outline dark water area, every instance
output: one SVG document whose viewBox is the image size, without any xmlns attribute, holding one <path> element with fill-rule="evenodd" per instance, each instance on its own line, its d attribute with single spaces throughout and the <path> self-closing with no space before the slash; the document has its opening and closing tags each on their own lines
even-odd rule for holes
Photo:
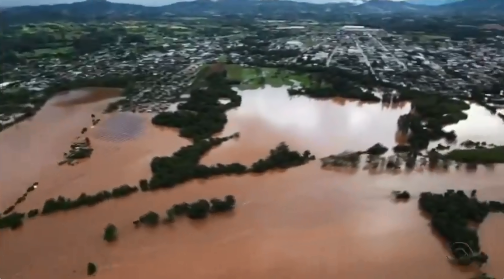
<svg viewBox="0 0 504 279">
<path fill-rule="evenodd" d="M 95 262 L 99 268 L 95 278 L 111 279 L 116 278 L 207 278 L 212 279 L 247 278 L 348 278 L 469 279 L 474 273 L 451 266 L 446 259 L 447 252 L 418 210 L 417 197 L 424 191 L 443 192 L 447 189 L 478 190 L 479 199 L 504 200 L 504 167 L 498 166 L 492 171 L 432 173 L 424 170 L 410 173 L 374 175 L 362 171 L 351 174 L 321 169 L 319 160 L 301 167 L 259 175 L 234 176 L 192 181 L 173 189 L 137 194 L 127 198 L 105 202 L 96 206 L 29 220 L 18 231 L 0 230 L 0 278 L 31 279 L 61 278 L 70 279 L 88 278 L 85 272 L 87 262 Z M 58 97 L 46 105 L 34 119 L 0 133 L 0 207 L 11 203 L 35 180 L 40 185 L 19 207 L 20 212 L 41 207 L 46 199 L 60 195 L 75 198 L 82 192 L 93 193 L 127 183 L 133 185 L 141 179 L 151 177 L 149 164 L 153 156 L 169 155 L 190 142 L 179 137 L 175 129 L 160 129 L 149 124 L 153 115 L 124 113 L 101 114 L 110 99 L 60 107 Z M 378 142 L 390 147 L 405 138 L 396 132 L 398 117 L 410 110 L 408 103 L 395 106 L 363 103 L 340 99 L 318 101 L 300 97 L 290 99 L 284 88 L 268 88 L 243 91 L 242 107 L 228 113 L 229 121 L 221 135 L 240 132 L 241 136 L 214 149 L 203 159 L 203 164 L 240 162 L 249 164 L 264 156 L 282 140 L 298 151 L 309 150 L 318 157 L 338 153 L 347 149 L 363 150 Z M 237 207 L 233 213 L 212 217 L 199 222 L 180 218 L 171 225 L 162 224 L 155 228 L 134 228 L 132 221 L 150 210 L 163 214 L 172 204 L 206 198 L 221 197 L 230 193 L 237 198 Z M 482 269 L 498 278 L 504 276 L 504 243 L 500 238 L 504 225 L 504 217 L 492 214 L 480 227 L 481 247 L 490 255 L 490 262 Z M 83 127 L 91 125 L 90 113 L 102 119 L 88 134 L 95 150 L 91 158 L 75 166 L 57 166 L 56 162 Z M 102 240 L 103 230 L 108 223 L 116 224 L 120 233 L 118 241 L 110 245 Z M 408 203 L 395 203 L 390 194 L 392 190 L 408 190 L 413 198 Z"/>
<path fill-rule="evenodd" d="M 145 119 L 133 113 L 122 113 L 118 114 L 114 114 L 105 121 L 103 123 L 99 123 L 96 127 L 92 132 L 94 137 L 99 138 L 97 139 L 113 142 L 122 142 L 131 140 L 135 139 L 139 137 L 144 133 L 146 124 Z"/>
</svg>

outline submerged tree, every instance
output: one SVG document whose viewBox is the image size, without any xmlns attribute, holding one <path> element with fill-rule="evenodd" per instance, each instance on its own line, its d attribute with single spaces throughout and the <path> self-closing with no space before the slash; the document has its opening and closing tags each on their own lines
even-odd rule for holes
<svg viewBox="0 0 504 279">
<path fill-rule="evenodd" d="M 175 220 L 175 212 L 173 208 L 170 209 L 166 211 L 167 215 L 166 221 L 169 223 L 173 223 Z"/>
<path fill-rule="evenodd" d="M 106 228 L 105 227 L 104 236 L 103 238 L 108 242 L 112 242 L 116 240 L 117 238 L 117 228 L 116 226 L 112 224 L 108 224 Z"/>
<path fill-rule="evenodd" d="M 151 211 L 143 215 L 139 218 L 139 221 L 140 223 L 148 225 L 153 226 L 157 225 L 159 222 L 159 215 L 156 213 Z"/>
<path fill-rule="evenodd" d="M 210 203 L 206 200 L 202 199 L 198 201 L 190 204 L 188 209 L 187 216 L 192 219 L 204 219 L 207 217 L 210 210 Z"/>
<path fill-rule="evenodd" d="M 478 267 L 482 265 L 488 261 L 488 255 L 483 252 L 474 252 L 468 244 L 464 242 L 454 242 L 451 247 L 455 256 L 451 258 L 447 256 L 447 258 L 450 262 L 458 265 L 467 266 L 473 263 L 477 263 Z M 457 245 L 460 247 L 455 247 Z"/>
<path fill-rule="evenodd" d="M 95 274 L 97 270 L 97 266 L 93 263 L 89 262 L 87 266 L 87 273 L 90 277 L 90 275 L 94 275 Z"/>
<path fill-rule="evenodd" d="M 392 193 L 394 196 L 396 200 L 405 200 L 405 201 L 409 200 L 410 196 L 409 192 L 405 191 L 393 191 Z"/>
</svg>

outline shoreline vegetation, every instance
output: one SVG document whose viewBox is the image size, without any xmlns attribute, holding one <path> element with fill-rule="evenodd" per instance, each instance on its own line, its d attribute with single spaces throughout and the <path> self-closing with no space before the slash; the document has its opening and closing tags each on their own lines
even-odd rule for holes
<svg viewBox="0 0 504 279">
<path fill-rule="evenodd" d="M 226 111 L 241 106 L 241 98 L 235 90 L 231 89 L 230 84 L 226 78 L 226 71 L 210 73 L 205 79 L 205 89 L 200 88 L 192 90 L 188 100 L 186 102 L 178 104 L 178 110 L 174 112 L 161 112 L 152 118 L 152 124 L 167 127 L 178 128 L 180 137 L 188 138 L 194 141 L 208 138 L 217 133 L 222 131 L 227 122 Z M 221 100 L 230 101 L 225 104 L 220 103 Z"/>
<path fill-rule="evenodd" d="M 302 165 L 315 158 L 308 150 L 303 153 L 292 151 L 283 142 L 272 150 L 267 158 L 259 160 L 249 167 L 236 163 L 226 165 L 220 164 L 209 166 L 200 165 L 199 162 L 203 155 L 213 148 L 230 139 L 237 138 L 239 134 L 221 138 L 210 138 L 215 134 L 222 131 L 227 122 L 226 111 L 241 106 L 241 97 L 231 88 L 237 81 L 227 79 L 228 74 L 223 64 L 217 63 L 212 67 L 205 69 L 205 74 L 196 81 L 199 86 L 191 92 L 189 99 L 178 105 L 178 110 L 174 112 L 161 112 L 152 118 L 152 124 L 177 128 L 181 136 L 192 140 L 194 144 L 183 147 L 171 156 L 153 158 L 151 162 L 152 177 L 148 180 L 141 180 L 139 186 L 122 185 L 111 190 L 89 195 L 83 193 L 77 199 L 73 200 L 60 196 L 46 201 L 40 213 L 44 215 L 59 211 L 77 208 L 85 205 L 91 206 L 109 199 L 127 196 L 139 190 L 148 191 L 164 188 L 170 188 L 193 179 L 203 179 L 218 175 L 240 175 L 248 173 L 261 173 L 275 169 L 285 169 Z M 408 101 L 412 103 L 412 111 L 398 118 L 398 130 L 408 134 L 408 145 L 394 147 L 393 151 L 405 154 L 406 167 L 413 167 L 420 152 L 425 149 L 430 141 L 443 139 L 455 141 L 456 137 L 454 131 L 446 132 L 441 129 L 446 125 L 456 123 L 467 118 L 465 112 L 470 106 L 462 100 L 437 94 L 428 94 L 399 87 L 395 93 L 384 93 L 381 98 L 394 103 Z M 365 77 L 359 77 L 358 82 L 348 81 L 357 77 L 339 70 L 309 69 L 301 68 L 286 69 L 295 73 L 308 72 L 313 80 L 312 87 L 291 88 L 288 93 L 292 96 L 303 95 L 312 98 L 344 97 L 376 102 L 381 100 L 370 92 L 373 86 L 380 85 L 378 81 Z M 504 163 L 504 146 L 480 146 L 475 149 L 455 149 L 444 155 L 434 150 L 429 151 L 427 155 L 429 167 L 436 167 L 440 162 L 443 167 L 448 168 L 448 160 L 471 164 L 471 168 L 476 164 Z M 42 95 L 48 98 L 56 93 L 78 87 L 125 87 L 126 95 L 135 93 L 131 82 L 142 77 L 124 77 L 110 76 L 91 80 L 76 80 L 51 86 Z M 16 213 L 13 206 L 0 217 L 0 228 L 17 228 L 21 225 L 26 213 Z M 385 153 L 389 148 L 377 144 L 366 151 L 347 154 L 344 158 L 345 165 L 358 165 L 360 155 L 366 153 L 371 157 Z M 333 155 L 322 159 L 324 164 L 338 165 L 341 157 Z M 389 160 L 386 164 L 387 169 L 399 169 L 398 164 Z M 32 218 L 39 213 L 38 208 L 28 211 L 28 217 Z M 363 90 L 357 86 L 367 85 L 369 90 Z M 477 101 L 479 95 L 475 94 L 472 99 Z"/>
<path fill-rule="evenodd" d="M 448 190 L 442 194 L 427 192 L 422 192 L 418 200 L 419 208 L 423 215 L 430 220 L 430 225 L 435 233 L 445 241 L 445 245 L 452 257 L 447 257 L 448 261 L 452 264 L 460 266 L 468 266 L 474 263 L 479 268 L 484 264 L 488 262 L 489 256 L 481 250 L 477 231 L 479 226 L 490 213 L 504 213 L 504 203 L 496 201 L 479 201 L 477 198 L 477 190 L 472 190 L 469 197 L 463 190 Z M 407 202 L 411 197 L 410 193 L 406 191 L 393 191 L 392 196 L 396 202 Z M 486 277 L 475 277 L 478 278 L 488 278 Z"/>
<path fill-rule="evenodd" d="M 122 185 L 109 191 L 102 191 L 90 195 L 83 193 L 74 200 L 61 196 L 49 199 L 45 202 L 41 211 L 41 215 L 48 215 L 60 211 L 65 211 L 85 206 L 92 206 L 110 199 L 125 197 L 139 191 L 151 191 L 163 188 L 171 188 L 194 179 L 206 179 L 214 176 L 227 175 L 242 175 L 248 173 L 263 173 L 270 170 L 285 169 L 303 165 L 316 158 L 307 150 L 302 153 L 291 151 L 288 145 L 281 143 L 275 148 L 271 150 L 269 156 L 254 163 L 250 167 L 237 163 L 207 166 L 199 164 L 203 156 L 213 148 L 229 140 L 240 137 L 238 133 L 223 138 L 204 138 L 204 137 L 221 131 L 227 121 L 225 111 L 240 104 L 241 100 L 237 94 L 225 80 L 226 72 L 212 72 L 205 79 L 207 89 L 194 94 L 187 102 L 181 105 L 184 109 L 197 110 L 190 112 L 183 111 L 178 114 L 174 113 L 168 117 L 170 120 L 162 123 L 167 126 L 177 125 L 182 128 L 188 127 L 184 135 L 193 139 L 193 144 L 181 148 L 170 156 L 160 157 L 154 157 L 151 162 L 152 177 L 148 180 L 144 179 L 140 181 L 139 186 Z M 22 226 L 26 213 L 13 212 L 7 216 L 0 218 L 0 228 L 8 228 L 15 229 Z M 233 100 L 227 105 L 223 105 L 217 101 L 224 94 Z M 173 119 L 181 121 L 178 125 Z M 211 126 L 211 129 L 205 128 L 207 124 Z M 188 116 L 187 112 L 195 115 Z M 31 212 L 36 212 L 34 208 Z"/>
<path fill-rule="evenodd" d="M 277 169 L 286 169 L 303 165 L 316 158 L 308 150 L 301 153 L 292 150 L 283 142 L 270 151 L 268 157 L 258 160 L 249 167 L 238 163 L 209 165 L 200 165 L 201 158 L 212 149 L 227 141 L 239 138 L 239 133 L 223 137 L 212 137 L 222 131 L 227 123 L 226 111 L 241 106 L 241 97 L 231 88 L 237 81 L 227 79 L 226 68 L 214 67 L 198 83 L 199 87 L 192 90 L 188 99 L 178 105 L 178 110 L 173 112 L 161 112 L 152 118 L 152 125 L 178 128 L 180 136 L 192 140 L 192 144 L 182 147 L 170 156 L 154 157 L 150 164 L 152 175 L 150 179 L 141 179 L 138 186 L 124 185 L 90 195 L 83 193 L 75 199 L 60 196 L 46 200 L 41 210 L 33 209 L 26 213 L 15 212 L 15 206 L 25 200 L 28 194 L 36 188 L 38 183 L 33 184 L 22 197 L 17 200 L 16 204 L 6 209 L 0 217 L 0 229 L 10 228 L 14 230 L 22 226 L 27 217 L 32 218 L 38 215 L 49 215 L 57 212 L 92 206 L 111 199 L 126 197 L 138 192 L 145 192 L 174 187 L 195 179 L 206 179 L 216 176 L 242 175 L 250 173 L 262 173 Z M 384 92 L 381 99 L 375 96 L 370 89 L 364 90 L 340 77 L 332 78 L 321 73 L 315 73 L 315 87 L 292 88 L 288 90 L 289 95 L 316 98 L 344 97 L 373 102 L 389 101 L 393 103 L 408 101 L 412 104 L 411 112 L 399 117 L 397 123 L 398 131 L 408 135 L 407 144 L 392 147 L 393 152 L 404 156 L 383 161 L 387 169 L 398 170 L 403 160 L 408 168 L 415 167 L 417 156 L 422 157 L 431 169 L 441 166 L 448 169 L 449 160 L 468 164 L 471 168 L 480 164 L 504 163 L 504 146 L 495 146 L 490 144 L 467 141 L 460 145 L 466 149 L 454 149 L 444 154 L 438 153 L 451 148 L 440 144 L 426 154 L 422 154 L 431 141 L 444 139 L 453 143 L 457 137 L 455 132 L 442 130 L 446 126 L 467 119 L 466 111 L 470 106 L 465 101 L 442 95 L 426 94 L 411 90 L 402 89 L 393 94 Z M 454 264 L 465 266 L 475 263 L 480 266 L 488 262 L 488 255 L 481 251 L 477 230 L 471 227 L 469 223 L 481 224 L 490 212 L 504 212 L 504 204 L 496 201 L 478 202 L 475 189 L 469 198 L 463 191 L 448 190 L 445 194 L 421 193 L 418 203 L 421 210 L 429 216 L 434 231 L 447 241 L 453 257 L 448 259 Z M 198 200 L 192 203 L 175 204 L 167 210 L 164 218 L 152 211 L 145 213 L 132 223 L 136 226 L 155 226 L 162 222 L 170 224 L 182 215 L 194 220 L 207 218 L 211 214 L 232 211 L 237 203 L 233 195 L 228 195 L 224 199 Z M 378 143 L 365 150 L 329 156 L 321 159 L 323 165 L 358 167 L 361 155 L 368 154 L 368 162 L 376 166 L 377 159 L 390 149 Z M 118 238 L 118 229 L 114 224 L 108 224 L 103 233 L 104 242 L 115 242 Z M 397 202 L 405 202 L 412 198 L 408 191 L 395 191 L 391 193 Z M 97 270 L 95 263 L 88 263 L 87 274 L 94 275 Z M 99 86 L 117 86 L 125 80 L 115 80 L 115 82 L 102 82 Z M 105 111 L 112 112 L 121 106 L 113 102 Z M 130 81 L 125 92 L 133 91 Z M 65 89 L 59 88 L 49 92 L 60 92 Z M 91 146 L 88 139 L 84 146 Z M 343 88 L 343 95 L 337 88 Z M 81 134 L 86 132 L 84 127 Z"/>
<path fill-rule="evenodd" d="M 46 200 L 40 213 L 42 215 L 49 215 L 61 211 L 66 211 L 87 206 L 92 206 L 110 199 L 123 198 L 139 191 L 151 191 L 163 188 L 171 188 L 194 179 L 206 179 L 214 176 L 229 175 L 241 175 L 249 173 L 262 173 L 270 170 L 285 169 L 303 165 L 316 158 L 307 151 L 302 154 L 290 150 L 286 144 L 280 143 L 276 148 L 271 150 L 267 158 L 259 160 L 248 167 L 238 163 L 234 163 L 227 165 L 219 164 L 211 166 L 200 165 L 199 161 L 206 152 L 228 140 L 236 138 L 238 134 L 223 138 L 215 138 L 199 141 L 191 145 L 183 147 L 169 157 L 156 157 L 152 159 L 151 168 L 153 175 L 150 181 L 144 179 L 139 182 L 140 187 L 136 186 L 124 185 L 114 188 L 110 191 L 105 190 L 91 195 L 84 193 L 74 200 L 60 196 Z M 13 211 L 9 215 L 0 218 L 0 229 L 5 228 L 18 229 L 22 224 L 26 214 Z M 38 209 L 34 209 L 29 212 L 38 212 Z"/>
<path fill-rule="evenodd" d="M 398 148 L 409 149 L 412 158 L 416 158 L 419 152 L 426 149 L 429 142 L 444 139 L 449 143 L 454 142 L 457 137 L 454 131 L 444 131 L 444 127 L 467 119 L 466 110 L 470 108 L 468 102 L 479 104 L 498 116 L 497 110 L 493 103 L 495 98 L 484 96 L 496 96 L 501 92 L 493 87 L 486 89 L 476 88 L 469 94 L 460 94 L 456 96 L 441 95 L 434 92 L 422 92 L 406 87 L 395 86 L 375 79 L 371 76 L 352 73 L 337 68 L 317 67 L 307 67 L 303 65 L 251 65 L 247 67 L 219 62 L 202 68 L 194 81 L 189 99 L 178 105 L 178 112 L 161 112 L 152 119 L 152 123 L 156 125 L 179 128 L 179 136 L 194 140 L 207 138 L 221 131 L 227 122 L 226 112 L 241 105 L 241 97 L 230 87 L 239 84 L 245 84 L 250 81 L 236 77 L 235 71 L 253 72 L 254 68 L 268 68 L 268 72 L 287 72 L 292 76 L 302 77 L 303 81 L 288 90 L 289 96 L 304 96 L 317 99 L 340 97 L 375 103 L 382 102 L 395 103 L 408 102 L 412 103 L 412 111 L 398 118 L 398 130 L 408 134 L 408 144 Z M 21 117 L 12 122 L 0 126 L 0 131 L 33 116 L 44 105 L 46 101 L 58 93 L 78 88 L 95 87 L 123 88 L 122 99 L 109 104 L 104 113 L 113 112 L 122 107 L 134 110 L 129 99 L 139 92 L 134 83 L 147 78 L 140 74 L 123 76 L 109 75 L 92 79 L 61 80 L 40 92 L 31 91 L 19 87 L 14 94 L 0 93 L 1 108 L 24 113 Z M 448 153 L 444 158 L 463 163 L 481 164 L 504 163 L 504 149 L 500 146 L 486 147 L 490 151 L 458 149 Z M 375 88 L 383 91 L 379 97 L 374 93 Z M 266 83 L 268 79 L 259 77 L 258 82 Z M 222 104 L 221 100 L 226 100 L 227 104 Z"/>
</svg>

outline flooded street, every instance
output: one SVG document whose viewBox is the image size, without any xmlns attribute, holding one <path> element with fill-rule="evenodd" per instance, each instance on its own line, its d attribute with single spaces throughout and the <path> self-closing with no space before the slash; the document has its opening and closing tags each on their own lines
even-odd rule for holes
<svg viewBox="0 0 504 279">
<path fill-rule="evenodd" d="M 86 264 L 93 261 L 99 267 L 95 277 L 104 279 L 169 278 L 247 279 L 258 278 L 349 278 L 468 279 L 473 275 L 448 264 L 442 241 L 433 235 L 426 219 L 418 212 L 417 197 L 424 191 L 442 192 L 448 189 L 477 189 L 480 199 L 504 200 L 504 168 L 497 166 L 494 171 L 483 170 L 473 173 L 453 170 L 442 174 L 426 172 L 374 175 L 363 172 L 349 174 L 321 169 L 318 160 L 307 165 L 281 172 L 193 181 L 175 188 L 136 194 L 130 197 L 105 202 L 95 206 L 35 218 L 16 231 L 0 230 L 0 278 L 19 279 L 86 278 Z M 190 142 L 179 137 L 177 130 L 152 127 L 149 114 L 116 113 L 105 115 L 101 113 L 114 94 L 102 95 L 90 102 L 79 97 L 62 95 L 49 102 L 34 118 L 0 133 L 0 205 L 2 209 L 11 204 L 36 180 L 40 186 L 16 209 L 22 212 L 42 207 L 45 200 L 59 195 L 75 198 L 82 192 L 93 193 L 125 184 L 136 185 L 140 179 L 150 178 L 150 162 L 153 156 L 168 155 Z M 229 122 L 222 135 L 240 132 L 241 136 L 213 150 L 202 160 L 203 164 L 240 162 L 248 165 L 265 155 L 282 140 L 298 151 L 310 150 L 317 158 L 347 150 L 363 150 L 379 142 L 390 148 L 396 144 L 397 117 L 409 111 L 409 104 L 392 107 L 340 99 L 319 101 L 301 97 L 290 99 L 284 88 L 268 88 L 243 91 L 241 107 L 228 113 Z M 132 221 L 151 210 L 162 214 L 175 203 L 222 197 L 229 194 L 236 196 L 237 206 L 234 212 L 197 221 L 180 218 L 170 225 L 161 224 L 156 228 L 134 227 Z M 499 278 L 504 276 L 504 243 L 500 237 L 504 226 L 504 216 L 491 215 L 480 228 L 481 247 L 491 256 L 483 270 Z M 92 157 L 74 166 L 57 166 L 58 162 L 82 128 L 91 126 L 91 113 L 102 121 L 87 133 L 94 151 Z M 474 122 L 474 129 L 456 130 L 460 137 L 483 140 L 475 136 L 498 132 L 480 120 Z M 109 245 L 102 238 L 103 230 L 108 223 L 116 224 L 119 232 L 118 241 Z M 395 203 L 390 196 L 391 190 L 408 190 L 413 196 L 408 203 Z"/>
</svg>

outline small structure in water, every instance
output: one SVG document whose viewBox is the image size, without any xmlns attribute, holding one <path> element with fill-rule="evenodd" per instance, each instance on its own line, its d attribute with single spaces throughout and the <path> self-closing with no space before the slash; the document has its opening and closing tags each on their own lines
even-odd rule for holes
<svg viewBox="0 0 504 279">
<path fill-rule="evenodd" d="M 68 153 L 64 153 L 65 159 L 57 164 L 61 165 L 65 164 L 74 165 L 76 162 L 78 160 L 90 157 L 93 151 L 89 138 L 85 138 L 85 140 L 83 141 L 79 141 L 72 143 L 70 147 L 70 151 Z"/>
<path fill-rule="evenodd" d="M 456 242 L 451 245 L 452 254 L 453 252 L 454 257 L 447 257 L 448 260 L 453 264 L 464 266 L 467 266 L 473 263 L 475 263 L 480 267 L 488 261 L 488 255 L 483 252 L 474 252 L 468 244 L 463 242 Z M 459 245 L 459 248 L 454 246 Z"/>
<path fill-rule="evenodd" d="M 432 171 L 437 170 L 443 170 L 447 171 L 454 162 L 445 158 L 445 157 L 434 149 L 431 150 L 426 154 L 411 151 L 407 152 L 395 152 L 397 153 L 389 156 L 377 155 L 383 152 L 387 148 L 377 144 L 372 147 L 380 152 L 361 151 L 345 151 L 335 155 L 330 155 L 320 159 L 322 163 L 323 168 L 330 166 L 339 167 L 359 168 L 361 155 L 368 154 L 366 160 L 363 170 L 396 171 L 405 169 L 410 171 L 418 167 L 421 169 L 427 168 Z"/>
<path fill-rule="evenodd" d="M 355 168 L 359 166 L 361 152 L 345 151 L 336 155 L 332 155 L 322 158 L 321 157 L 322 167 L 332 166 L 341 167 L 351 167 Z"/>
</svg>

